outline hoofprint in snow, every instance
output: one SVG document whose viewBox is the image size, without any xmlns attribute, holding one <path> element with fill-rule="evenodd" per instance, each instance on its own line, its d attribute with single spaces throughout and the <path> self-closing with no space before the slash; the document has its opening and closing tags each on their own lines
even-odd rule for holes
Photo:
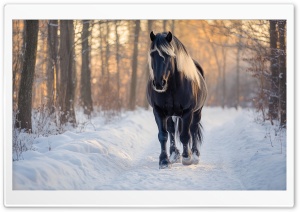
<svg viewBox="0 0 300 212">
<path fill-rule="evenodd" d="M 36 138 L 33 142 L 33 150 L 24 152 L 21 160 L 13 161 L 13 190 L 60 190 L 64 189 L 97 190 L 223 190 L 286 190 L 286 132 L 282 130 L 274 137 L 274 128 L 267 123 L 263 125 L 253 120 L 253 112 L 242 109 L 237 110 L 231 109 L 203 108 L 204 141 L 200 151 L 200 162 L 196 165 L 184 166 L 180 163 L 174 163 L 170 169 L 159 169 L 158 162 L 160 151 L 160 146 L 157 136 L 158 131 L 154 119 L 152 111 L 140 109 L 132 112 L 126 112 L 106 125 L 101 117 L 94 117 L 84 131 L 79 133 L 75 130 L 67 131 L 63 134 Z M 181 145 L 177 144 L 181 152 Z"/>
</svg>

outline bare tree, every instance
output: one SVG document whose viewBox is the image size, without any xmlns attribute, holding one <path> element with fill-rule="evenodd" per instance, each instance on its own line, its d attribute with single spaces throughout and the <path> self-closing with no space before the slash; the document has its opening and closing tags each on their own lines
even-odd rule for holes
<svg viewBox="0 0 300 212">
<path fill-rule="evenodd" d="M 163 32 L 166 32 L 167 28 L 166 26 L 167 24 L 167 20 L 163 20 Z"/>
<path fill-rule="evenodd" d="M 235 24 L 237 29 L 238 34 L 237 35 L 237 47 L 236 62 L 236 100 L 235 107 L 237 110 L 240 104 L 240 63 L 242 47 L 243 43 L 242 45 L 242 25 L 240 21 Z"/>
<path fill-rule="evenodd" d="M 238 109 L 240 102 L 239 103 L 240 91 L 240 62 L 241 46 L 241 37 L 239 37 L 237 49 L 236 64 L 236 99 L 235 108 Z"/>
<path fill-rule="evenodd" d="M 174 35 L 175 33 L 175 20 L 172 20 L 171 23 L 171 31 Z"/>
<path fill-rule="evenodd" d="M 280 60 L 279 67 L 279 83 L 280 91 L 279 89 L 280 103 L 280 124 L 282 127 L 286 127 L 286 53 L 285 36 L 286 20 L 279 20 L 278 23 L 279 39 L 280 51 L 279 62 Z"/>
<path fill-rule="evenodd" d="M 74 66 L 74 31 L 73 20 L 61 20 L 60 23 L 60 81 L 60 88 L 59 93 L 60 101 L 60 105 L 62 113 L 60 120 L 62 125 L 68 122 L 72 123 L 75 127 L 76 121 L 74 106 L 74 94 L 75 90 L 74 69 L 73 64 Z"/>
<path fill-rule="evenodd" d="M 278 32 L 276 28 L 277 24 L 277 20 L 271 20 L 269 21 L 270 25 L 270 60 L 271 66 L 270 64 L 271 76 L 271 87 L 269 101 L 269 112 L 270 118 L 271 120 L 279 118 L 278 117 L 278 84 L 279 86 L 278 79 L 278 61 L 277 46 Z"/>
<path fill-rule="evenodd" d="M 116 47 L 116 56 L 115 54 L 116 59 L 117 75 L 117 99 L 118 101 L 117 104 L 119 110 L 121 106 L 120 103 L 120 50 L 119 35 L 118 31 L 119 23 L 118 21 L 115 21 L 115 33 L 116 39 L 115 37 Z"/>
<path fill-rule="evenodd" d="M 82 41 L 82 56 L 81 77 L 81 102 L 82 106 L 84 109 L 84 114 L 86 114 L 90 117 L 92 110 L 93 112 L 93 106 L 91 94 L 91 80 L 90 59 L 90 49 L 89 40 L 90 34 L 89 30 L 90 22 L 89 20 L 83 20 L 82 22 L 83 26 L 82 35 L 81 37 Z"/>
<path fill-rule="evenodd" d="M 57 96 L 57 92 L 56 88 L 58 65 L 57 59 L 58 55 L 58 21 L 56 20 L 50 20 L 48 24 L 48 38 L 47 42 L 48 48 L 47 47 L 48 53 L 48 57 L 47 78 L 47 86 L 48 100 L 49 98 L 48 104 L 48 108 L 53 108 L 51 107 L 55 105 Z M 51 112 L 53 112 L 52 109 Z"/>
<path fill-rule="evenodd" d="M 14 102 L 18 102 L 18 96 L 20 77 L 23 63 L 24 59 L 24 51 L 25 47 L 24 43 L 25 37 L 25 28 L 24 30 L 25 21 L 21 20 L 17 20 L 13 21 L 13 44 L 14 42 L 13 49 L 13 98 Z M 16 109 L 15 106 L 17 105 L 14 105 L 14 109 Z"/>
<path fill-rule="evenodd" d="M 101 68 L 101 77 L 104 77 L 105 73 L 105 66 L 104 66 L 105 64 L 104 59 L 103 42 L 104 38 L 102 26 L 101 26 L 103 23 L 103 21 L 99 21 L 99 30 L 100 36 L 99 34 L 100 42 L 99 40 L 100 46 L 99 45 L 100 50 L 100 54 Z"/>
<path fill-rule="evenodd" d="M 137 78 L 137 74 L 138 56 L 138 44 L 139 40 L 140 24 L 140 20 L 136 20 L 135 23 L 134 42 L 134 47 L 132 59 L 132 69 L 131 82 L 130 93 L 129 108 L 130 110 L 134 110 L 135 109 L 136 101 L 136 94 Z"/>
<path fill-rule="evenodd" d="M 222 51 L 222 62 L 223 60 L 222 69 L 222 106 L 223 110 L 226 104 L 226 98 L 227 100 L 226 95 L 227 95 L 226 90 L 226 66 L 227 54 L 226 47 L 222 46 L 221 53 Z"/>
<path fill-rule="evenodd" d="M 153 21 L 152 20 L 148 20 L 147 22 L 148 26 L 148 30 L 146 34 L 148 35 L 147 38 L 147 46 L 149 49 L 150 43 L 150 39 L 149 35 L 152 30 Z M 146 87 L 149 77 L 149 69 L 147 59 L 146 61 L 145 70 L 143 74 L 144 78 L 144 82 L 145 82 L 144 86 Z M 146 93 L 144 96 L 143 105 L 145 109 L 148 109 L 149 105 L 147 98 L 147 97 Z"/>
<path fill-rule="evenodd" d="M 108 87 L 106 87 L 109 91 L 110 85 L 110 69 L 109 65 L 110 51 L 109 36 L 110 32 L 109 21 L 106 21 L 106 55 L 105 59 L 106 58 L 105 62 L 106 68 L 106 84 L 107 82 L 106 86 Z"/>
<path fill-rule="evenodd" d="M 34 77 L 36 60 L 37 47 L 38 33 L 39 25 L 39 21 L 35 20 L 26 20 L 25 23 L 25 48 L 23 66 L 23 70 L 21 74 L 21 79 L 18 100 L 18 113 L 16 123 L 16 127 L 29 131 L 32 130 L 31 116 L 32 104 L 32 89 Z"/>
</svg>

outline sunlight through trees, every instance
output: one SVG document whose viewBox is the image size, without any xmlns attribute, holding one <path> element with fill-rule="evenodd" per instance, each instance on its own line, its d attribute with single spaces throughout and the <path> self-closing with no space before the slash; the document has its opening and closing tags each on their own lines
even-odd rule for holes
<svg viewBox="0 0 300 212">
<path fill-rule="evenodd" d="M 76 126 L 76 110 L 82 109 L 86 115 L 92 116 L 94 110 L 101 111 L 108 117 L 118 115 L 121 110 L 133 110 L 138 107 L 148 108 L 146 97 L 146 84 L 149 77 L 148 62 L 148 51 L 150 43 L 149 34 L 152 30 L 156 33 L 169 30 L 185 44 L 190 54 L 203 68 L 209 92 L 205 106 L 235 107 L 253 107 L 260 111 L 263 120 L 278 120 L 285 127 L 286 115 L 286 21 L 282 20 L 114 20 L 43 20 L 35 21 L 35 25 L 32 29 L 28 29 L 31 25 L 30 21 L 14 20 L 13 27 L 13 95 L 15 123 L 17 127 L 31 129 L 30 116 L 30 110 L 44 108 L 49 117 L 51 116 L 57 125 L 63 125 L 67 123 Z"/>
</svg>

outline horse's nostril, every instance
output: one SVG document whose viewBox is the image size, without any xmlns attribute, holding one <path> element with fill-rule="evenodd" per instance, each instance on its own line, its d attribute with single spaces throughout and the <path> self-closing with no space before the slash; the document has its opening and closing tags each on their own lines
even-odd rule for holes
<svg viewBox="0 0 300 212">
<path fill-rule="evenodd" d="M 156 86 L 155 80 L 152 81 L 153 86 Z"/>
<path fill-rule="evenodd" d="M 165 86 L 166 82 L 166 80 L 162 80 L 162 86 Z"/>
</svg>

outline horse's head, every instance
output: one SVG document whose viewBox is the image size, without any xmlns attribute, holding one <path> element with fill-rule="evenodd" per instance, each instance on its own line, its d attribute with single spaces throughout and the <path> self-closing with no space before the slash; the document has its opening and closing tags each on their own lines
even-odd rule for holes
<svg viewBox="0 0 300 212">
<path fill-rule="evenodd" d="M 175 57 L 174 48 L 171 43 L 172 39 L 172 35 L 170 31 L 168 34 L 164 33 L 158 33 L 156 36 L 152 31 L 150 34 L 150 38 L 152 42 L 151 47 L 149 53 L 149 62 L 150 74 L 154 90 L 158 92 L 164 92 L 167 90 L 169 77 L 171 76 L 174 70 L 175 64 Z"/>
</svg>

